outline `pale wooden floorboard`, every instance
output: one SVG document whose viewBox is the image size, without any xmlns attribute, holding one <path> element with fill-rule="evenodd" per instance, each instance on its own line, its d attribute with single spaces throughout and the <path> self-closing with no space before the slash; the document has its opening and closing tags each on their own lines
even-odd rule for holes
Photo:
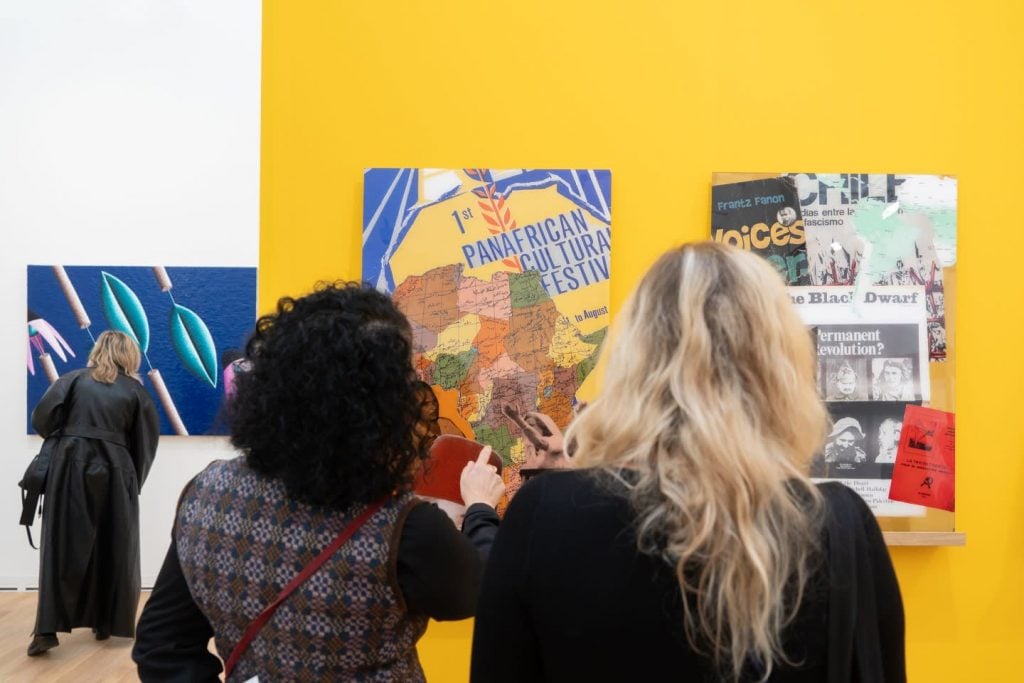
<svg viewBox="0 0 1024 683">
<path fill-rule="evenodd" d="M 36 592 L 4 592 L 0 593 L 0 680 L 4 683 L 129 683 L 138 681 L 135 666 L 131 659 L 132 640 L 114 637 L 102 642 L 96 641 L 89 629 L 77 629 L 70 634 L 58 634 L 60 646 L 39 657 L 29 658 L 26 654 L 35 617 Z M 139 607 L 140 611 L 150 593 L 143 591 Z"/>
</svg>

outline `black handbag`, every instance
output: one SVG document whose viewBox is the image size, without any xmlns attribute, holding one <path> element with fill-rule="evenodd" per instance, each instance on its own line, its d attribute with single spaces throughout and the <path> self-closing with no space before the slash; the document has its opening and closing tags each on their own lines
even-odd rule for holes
<svg viewBox="0 0 1024 683">
<path fill-rule="evenodd" d="M 45 438 L 39 452 L 31 461 L 18 484 L 21 489 L 22 511 L 19 524 L 25 526 L 29 543 L 33 549 L 37 549 L 32 539 L 31 528 L 38 505 L 40 516 L 41 508 L 40 499 L 43 493 L 54 450 L 62 435 L 63 428 L 66 421 L 66 407 L 69 403 L 75 383 L 79 380 L 77 376 L 70 384 L 61 407 L 62 413 L 60 417 L 61 426 L 49 436 Z"/>
</svg>

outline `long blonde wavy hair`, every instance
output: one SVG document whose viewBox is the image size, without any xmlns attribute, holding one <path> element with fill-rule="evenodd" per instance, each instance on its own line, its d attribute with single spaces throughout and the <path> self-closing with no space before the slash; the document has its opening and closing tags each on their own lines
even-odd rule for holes
<svg viewBox="0 0 1024 683">
<path fill-rule="evenodd" d="M 91 375 L 96 381 L 112 385 L 121 371 L 137 380 L 141 381 L 138 372 L 141 362 L 141 353 L 137 344 L 130 336 L 122 332 L 108 330 L 99 335 L 90 353 L 87 366 L 91 368 Z"/>
<path fill-rule="evenodd" d="M 575 466 L 604 468 L 627 484 L 636 512 L 639 550 L 665 559 L 674 567 L 683 598 L 685 630 L 690 646 L 711 656 L 723 674 L 737 679 L 752 666 L 767 679 L 777 662 L 793 663 L 782 649 L 783 628 L 795 617 L 817 557 L 822 498 L 807 476 L 807 465 L 827 434 L 828 416 L 817 390 L 812 337 L 797 315 L 779 276 L 765 260 L 732 247 L 705 242 L 685 245 L 662 256 L 646 274 L 628 302 L 614 333 L 601 396 L 577 417 L 565 438 L 576 446 Z M 621 477 L 622 470 L 633 471 L 634 476 Z"/>
</svg>

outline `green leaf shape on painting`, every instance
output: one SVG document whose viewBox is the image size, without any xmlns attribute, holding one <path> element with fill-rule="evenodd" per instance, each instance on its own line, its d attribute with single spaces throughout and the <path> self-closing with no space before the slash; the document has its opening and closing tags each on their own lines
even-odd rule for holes
<svg viewBox="0 0 1024 683">
<path fill-rule="evenodd" d="M 216 389 L 218 374 L 218 358 L 214 340 L 207 326 L 195 312 L 178 304 L 174 304 L 170 317 L 171 340 L 176 352 L 184 365 L 192 374 Z"/>
<path fill-rule="evenodd" d="M 131 288 L 115 276 L 101 270 L 102 281 L 101 290 L 101 297 L 105 315 L 111 328 L 131 336 L 144 354 L 148 352 L 149 338 L 150 334 L 148 320 L 144 309 L 139 299 Z"/>
</svg>

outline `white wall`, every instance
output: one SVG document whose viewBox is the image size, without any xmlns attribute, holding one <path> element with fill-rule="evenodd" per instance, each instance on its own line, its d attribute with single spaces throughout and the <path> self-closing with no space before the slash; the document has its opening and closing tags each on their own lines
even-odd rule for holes
<svg viewBox="0 0 1024 683">
<path fill-rule="evenodd" d="M 0 588 L 35 587 L 38 559 L 17 523 L 20 511 L 18 481 L 41 440 L 25 435 L 26 369 L 26 264 L 104 265 L 257 266 L 258 256 L 258 191 L 261 4 L 256 0 L 177 1 L 167 0 L 38 0 L 27 2 L 0 0 L 0 312 L 0 358 L 0 435 Z M 212 459 L 232 453 L 223 437 L 162 437 L 156 461 L 141 498 L 143 586 L 151 585 L 163 558 L 178 493 L 185 482 Z"/>
</svg>

